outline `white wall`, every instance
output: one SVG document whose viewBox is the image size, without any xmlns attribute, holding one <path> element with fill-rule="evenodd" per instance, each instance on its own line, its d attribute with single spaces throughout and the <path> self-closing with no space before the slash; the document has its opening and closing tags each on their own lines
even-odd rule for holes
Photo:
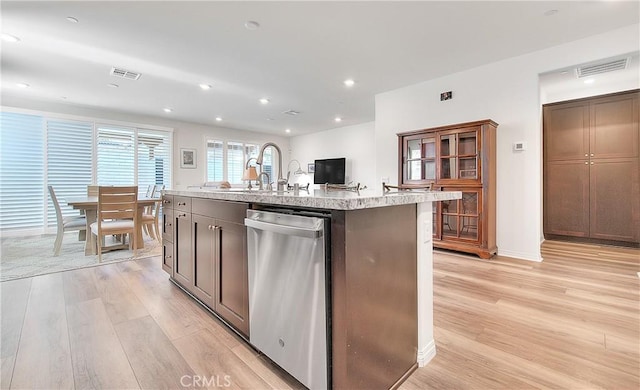
<svg viewBox="0 0 640 390">
<path fill-rule="evenodd" d="M 347 183 L 351 181 L 365 185 L 371 188 L 379 183 L 376 177 L 375 142 L 375 122 L 370 122 L 362 124 L 333 129 L 315 133 L 292 137 L 290 141 L 291 157 L 300 161 L 305 171 L 308 163 L 313 163 L 315 159 L 347 157 L 346 171 L 346 179 Z"/>
<path fill-rule="evenodd" d="M 254 132 L 231 129 L 221 127 L 178 121 L 160 117 L 144 116 L 132 114 L 102 110 L 86 107 L 27 99 L 3 96 L 2 102 L 3 106 L 40 111 L 49 113 L 79 116 L 114 121 L 127 122 L 133 124 L 162 126 L 174 129 L 173 142 L 173 189 L 183 189 L 191 185 L 200 185 L 206 181 L 206 160 L 205 141 L 207 137 L 213 138 L 224 141 L 243 141 L 261 144 L 270 141 L 274 142 L 279 145 L 283 152 L 283 166 L 288 162 L 289 138 Z M 197 160 L 196 169 L 186 169 L 180 168 L 180 148 L 196 148 Z"/>
<path fill-rule="evenodd" d="M 542 192 L 541 105 L 539 95 L 539 74 L 577 64 L 637 51 L 640 46 L 639 24 L 517 57 L 381 94 L 376 96 L 376 120 L 375 125 L 377 177 L 388 176 L 397 180 L 397 132 L 492 118 L 499 124 L 497 135 L 497 239 L 498 250 L 501 255 L 532 260 L 540 260 L 540 234 L 542 222 Z M 529 148 L 523 152 L 512 152 L 512 143 L 525 141 Z M 453 90 L 453 100 L 439 102 L 440 92 Z"/>
</svg>

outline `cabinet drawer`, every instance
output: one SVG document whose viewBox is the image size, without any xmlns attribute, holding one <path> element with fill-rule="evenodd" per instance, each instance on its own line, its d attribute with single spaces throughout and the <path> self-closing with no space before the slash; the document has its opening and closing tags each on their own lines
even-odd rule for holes
<svg viewBox="0 0 640 390">
<path fill-rule="evenodd" d="M 213 218 L 237 223 L 244 224 L 244 219 L 246 216 L 246 212 L 248 208 L 248 204 L 246 203 L 227 201 L 218 201 L 216 200 L 193 198 L 192 211 L 193 213 Z"/>
<path fill-rule="evenodd" d="M 177 210 L 186 212 L 190 213 L 191 211 L 192 203 L 192 199 L 189 197 L 178 196 L 174 196 L 173 201 L 173 206 L 174 210 Z"/>
<path fill-rule="evenodd" d="M 165 209 L 173 209 L 173 204 L 174 198 L 173 200 L 173 195 L 166 195 L 166 194 L 162 196 L 162 207 Z"/>
</svg>

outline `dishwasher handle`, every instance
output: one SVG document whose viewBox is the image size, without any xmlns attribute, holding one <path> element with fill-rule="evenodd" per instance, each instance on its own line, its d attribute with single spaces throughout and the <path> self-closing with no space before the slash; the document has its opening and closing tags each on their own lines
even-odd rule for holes
<svg viewBox="0 0 640 390">
<path fill-rule="evenodd" d="M 253 219 L 245 218 L 245 226 L 250 227 L 261 230 L 273 232 L 286 235 L 290 235 L 314 239 L 319 238 L 323 236 L 323 229 L 320 228 L 316 229 L 305 228 L 286 225 L 277 224 L 255 220 Z"/>
</svg>

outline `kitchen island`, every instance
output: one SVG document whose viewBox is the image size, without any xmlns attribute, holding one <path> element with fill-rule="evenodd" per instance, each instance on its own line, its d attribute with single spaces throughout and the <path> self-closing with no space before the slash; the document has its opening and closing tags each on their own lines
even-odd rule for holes
<svg viewBox="0 0 640 390">
<path fill-rule="evenodd" d="M 363 190 L 359 192 L 318 189 L 296 193 L 268 191 L 191 189 L 165 191 L 163 217 L 163 267 L 174 281 L 250 342 L 247 260 L 247 235 L 244 220 L 248 210 L 285 210 L 322 215 L 328 221 L 327 282 L 328 384 L 335 389 L 367 388 L 372 389 L 393 388 L 406 379 L 416 367 L 426 364 L 436 353 L 433 337 L 432 248 L 432 202 L 461 198 L 461 192 L 405 192 L 385 193 L 381 191 Z"/>
</svg>

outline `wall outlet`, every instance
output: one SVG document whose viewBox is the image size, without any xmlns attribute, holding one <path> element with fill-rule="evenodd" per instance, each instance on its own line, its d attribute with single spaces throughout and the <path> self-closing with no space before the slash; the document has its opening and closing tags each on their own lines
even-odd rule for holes
<svg viewBox="0 0 640 390">
<path fill-rule="evenodd" d="M 521 142 L 517 142 L 513 143 L 513 150 L 516 151 L 522 151 L 526 150 L 527 146 L 525 142 L 519 141 Z"/>
</svg>

